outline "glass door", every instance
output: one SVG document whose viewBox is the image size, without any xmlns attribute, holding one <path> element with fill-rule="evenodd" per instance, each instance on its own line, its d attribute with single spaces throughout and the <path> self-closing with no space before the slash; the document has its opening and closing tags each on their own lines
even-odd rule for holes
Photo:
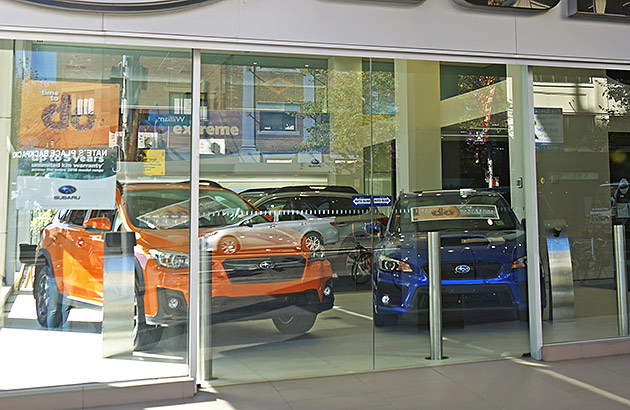
<svg viewBox="0 0 630 410">
<path fill-rule="evenodd" d="M 613 231 L 617 226 L 627 238 L 628 214 L 628 154 L 630 147 L 628 120 L 629 73 L 625 71 L 596 69 L 566 69 L 535 67 L 533 89 L 536 124 L 536 161 L 538 180 L 541 249 L 545 251 L 548 272 L 549 302 L 544 329 L 544 343 L 598 339 L 619 336 L 617 287 L 619 276 L 615 261 L 616 246 Z M 557 250 L 563 244 L 563 253 Z"/>
<path fill-rule="evenodd" d="M 375 234 L 373 308 L 375 368 L 389 368 L 429 364 L 432 350 L 430 325 L 432 321 L 441 327 L 443 336 L 442 354 L 446 360 L 457 361 L 521 355 L 529 351 L 527 257 L 525 222 L 524 161 L 523 144 L 528 143 L 523 134 L 522 96 L 525 91 L 519 86 L 523 73 L 522 67 L 401 60 L 374 63 L 372 89 L 373 175 L 372 184 L 383 194 L 395 193 L 395 201 L 386 227 Z M 433 231 L 439 235 L 432 257 L 429 237 Z M 441 307 L 431 314 L 433 296 L 440 299 Z M 392 82 L 387 89 L 386 73 L 392 73 Z M 439 258 L 432 273 L 430 262 Z M 391 104 L 382 104 L 388 97 Z"/>
</svg>

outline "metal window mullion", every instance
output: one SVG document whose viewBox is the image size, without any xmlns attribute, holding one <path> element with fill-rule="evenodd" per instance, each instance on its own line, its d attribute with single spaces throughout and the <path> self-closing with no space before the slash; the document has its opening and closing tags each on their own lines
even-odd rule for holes
<svg viewBox="0 0 630 410">
<path fill-rule="evenodd" d="M 192 98 L 190 156 L 190 215 L 189 268 L 189 325 L 188 356 L 189 376 L 198 381 L 198 346 L 199 324 L 199 288 L 200 284 L 199 263 L 199 227 L 197 222 L 199 218 L 199 180 L 200 162 L 199 155 L 200 115 L 201 59 L 200 50 L 194 49 L 192 53 Z"/>
<path fill-rule="evenodd" d="M 525 213 L 527 224 L 526 234 L 527 256 L 528 262 L 527 266 L 529 319 L 529 337 L 531 357 L 537 360 L 542 360 L 542 347 L 543 343 L 542 324 L 542 312 L 540 272 L 540 254 L 538 236 L 538 214 L 536 160 L 536 152 L 534 136 L 534 127 L 533 68 L 529 66 L 522 66 L 519 78 L 523 89 L 521 105 L 524 113 L 524 121 L 522 130 L 524 163 Z"/>
</svg>

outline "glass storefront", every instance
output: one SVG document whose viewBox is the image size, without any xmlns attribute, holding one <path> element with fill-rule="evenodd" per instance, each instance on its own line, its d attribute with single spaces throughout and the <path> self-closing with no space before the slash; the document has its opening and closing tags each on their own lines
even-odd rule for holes
<svg viewBox="0 0 630 410">
<path fill-rule="evenodd" d="M 190 141 L 185 137 L 160 133 L 159 115 L 183 115 L 182 96 L 191 92 L 191 53 L 171 50 L 128 50 L 23 42 L 16 42 L 14 55 L 9 204 L 7 212 L 5 283 L 15 290 L 4 306 L 5 316 L 0 335 L 3 368 L 13 369 L 0 377 L 0 389 L 9 389 L 188 375 L 185 330 L 187 323 L 186 302 L 188 291 L 188 213 L 190 197 Z M 177 219 L 160 218 L 167 213 Z"/>
<path fill-rule="evenodd" d="M 432 364 L 430 359 L 427 232 L 441 233 L 444 354 L 455 361 L 522 355 L 528 351 L 528 312 L 523 180 L 522 135 L 520 96 L 515 96 L 514 77 L 522 76 L 521 67 L 342 57 L 317 57 L 203 53 L 200 110 L 200 180 L 212 180 L 250 200 L 255 208 L 208 206 L 206 218 L 200 208 L 200 231 L 208 230 L 212 260 L 212 342 L 214 383 L 260 380 Z"/>
<path fill-rule="evenodd" d="M 618 322 L 617 273 L 615 262 L 614 226 L 619 225 L 627 232 L 628 210 L 628 160 L 630 123 L 628 114 L 629 72 L 610 70 L 567 69 L 535 67 L 534 72 L 534 105 L 536 124 L 536 164 L 538 172 L 539 231 L 541 247 L 547 254 L 548 286 L 551 298 L 544 329 L 544 343 L 599 339 L 619 336 Z"/>
<path fill-rule="evenodd" d="M 3 44 L 0 85 L 10 91 L 0 124 L 7 132 L 7 199 L 2 284 L 13 289 L 4 300 L 0 332 L 0 362 L 16 371 L 0 376 L 0 390 L 188 375 L 200 356 L 201 377 L 222 384 L 301 377 L 521 356 L 531 351 L 530 330 L 542 324 L 545 343 L 618 336 L 613 227 L 630 219 L 627 203 L 626 142 L 627 73 L 602 70 L 534 68 L 532 90 L 527 66 L 334 56 L 153 49 L 130 49 L 19 41 Z M 58 372 L 32 373 L 41 364 Z M 529 315 L 542 308 L 541 318 Z"/>
</svg>

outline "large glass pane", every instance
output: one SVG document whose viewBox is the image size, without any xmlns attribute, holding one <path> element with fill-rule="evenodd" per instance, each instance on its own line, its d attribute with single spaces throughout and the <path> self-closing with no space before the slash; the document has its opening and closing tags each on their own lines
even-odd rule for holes
<svg viewBox="0 0 630 410">
<path fill-rule="evenodd" d="M 627 157 L 630 150 L 628 104 L 630 77 L 629 72 L 604 70 L 570 69 L 535 67 L 534 72 L 534 101 L 536 124 L 536 161 L 538 181 L 541 247 L 548 272 L 549 303 L 544 330 L 544 343 L 604 338 L 617 336 L 616 274 L 614 258 L 613 225 L 623 225 L 626 232 L 629 218 L 627 199 L 629 171 Z"/>
<path fill-rule="evenodd" d="M 362 58 L 283 56 L 240 54 L 204 54 L 202 58 L 200 178 L 218 183 L 200 189 L 200 231 L 209 240 L 212 253 L 212 298 L 201 303 L 211 303 L 212 318 L 213 375 L 218 383 L 329 374 L 372 368 L 371 288 L 369 254 L 372 239 L 363 226 L 386 215 L 369 204 L 370 153 L 369 66 Z"/>
<path fill-rule="evenodd" d="M 42 42 L 18 42 L 13 61 L 13 90 L 9 202 L 4 283 L 16 289 L 5 305 L 4 325 L 0 330 L 0 342 L 3 366 L 11 370 L 0 375 L 0 389 L 9 389 L 187 375 L 185 331 L 187 325 L 190 173 L 190 137 L 172 133 L 166 124 L 183 113 L 182 96 L 191 93 L 191 53 L 162 50 L 129 50 L 59 45 Z"/>
<path fill-rule="evenodd" d="M 377 235 L 373 258 L 374 274 L 374 322 L 375 368 L 387 368 L 430 364 L 429 312 L 430 308 L 428 232 L 439 232 L 441 239 L 439 247 L 443 340 L 443 354 L 453 361 L 520 355 L 528 351 L 527 255 L 525 243 L 523 178 L 524 174 L 522 124 L 521 90 L 514 83 L 520 81 L 523 71 L 520 67 L 397 60 L 390 62 L 374 62 L 372 87 L 374 152 L 388 157 L 374 159 L 373 185 L 377 194 L 399 192 L 384 232 Z M 383 98 L 391 101 L 382 107 Z"/>
</svg>

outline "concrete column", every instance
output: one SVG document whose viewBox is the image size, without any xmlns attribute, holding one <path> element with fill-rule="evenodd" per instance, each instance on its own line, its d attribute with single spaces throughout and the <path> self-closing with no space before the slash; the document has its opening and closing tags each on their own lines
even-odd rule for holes
<svg viewBox="0 0 630 410">
<path fill-rule="evenodd" d="M 526 102 L 529 91 L 522 88 L 526 82 L 522 81 L 522 66 L 507 65 L 506 71 L 507 77 L 507 85 L 506 89 L 507 97 L 507 108 L 509 148 L 510 174 L 511 198 L 511 206 L 520 221 L 525 217 L 525 191 L 524 187 L 525 163 L 526 158 L 524 153 L 526 145 L 533 136 L 527 134 L 531 126 L 525 121 L 531 117 L 527 110 L 530 108 L 522 105 L 525 100 Z"/>
<path fill-rule="evenodd" d="M 397 140 L 397 189 L 407 192 L 442 188 L 441 138 L 440 109 L 440 71 L 439 62 L 403 60 L 395 60 L 396 92 L 398 103 L 399 134 Z"/>
<path fill-rule="evenodd" d="M 0 43 L 0 285 L 4 284 L 6 257 L 7 235 L 7 215 L 9 188 L 10 138 L 11 126 L 11 109 L 13 61 L 12 41 L 8 40 L 1 40 Z"/>
</svg>

